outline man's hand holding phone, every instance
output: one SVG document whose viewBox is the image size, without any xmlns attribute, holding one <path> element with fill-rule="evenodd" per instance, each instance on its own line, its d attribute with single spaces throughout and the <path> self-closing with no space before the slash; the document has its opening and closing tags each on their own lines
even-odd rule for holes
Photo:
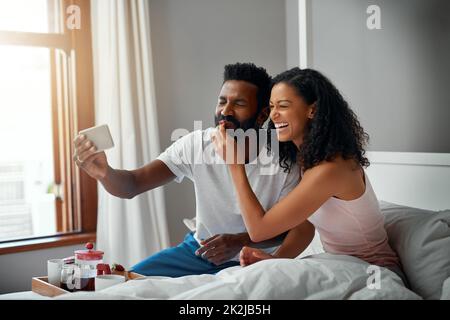
<svg viewBox="0 0 450 320">
<path fill-rule="evenodd" d="M 96 146 L 89 140 L 83 135 L 78 135 L 74 141 L 75 149 L 73 158 L 78 166 L 86 172 L 90 176 L 95 179 L 99 180 L 105 177 L 107 172 L 108 166 L 107 160 L 105 152 L 97 152 Z"/>
<path fill-rule="evenodd" d="M 108 127 L 105 125 L 91 128 L 81 131 L 74 141 L 74 153 L 73 158 L 77 165 L 93 178 L 99 180 L 105 177 L 109 168 L 105 152 L 103 150 L 110 148 L 114 146 Z"/>
</svg>

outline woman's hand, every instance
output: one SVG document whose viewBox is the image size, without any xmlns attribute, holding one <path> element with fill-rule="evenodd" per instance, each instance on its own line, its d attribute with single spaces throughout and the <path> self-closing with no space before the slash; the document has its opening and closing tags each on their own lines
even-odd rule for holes
<svg viewBox="0 0 450 320">
<path fill-rule="evenodd" d="M 243 247 L 240 253 L 240 265 L 244 267 L 263 260 L 276 258 L 275 257 L 259 249 L 248 247 Z"/>
<path fill-rule="evenodd" d="M 238 159 L 237 144 L 234 138 L 228 135 L 227 135 L 224 122 L 222 120 L 216 130 L 213 134 L 211 139 L 214 144 L 215 152 L 220 155 L 220 156 L 225 162 L 225 163 L 230 165 L 235 164 L 242 164 L 246 162 L 242 159 Z"/>
</svg>

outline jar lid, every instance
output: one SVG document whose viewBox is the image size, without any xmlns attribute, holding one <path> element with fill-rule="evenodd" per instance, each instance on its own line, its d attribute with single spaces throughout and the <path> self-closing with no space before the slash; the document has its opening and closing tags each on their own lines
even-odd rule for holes
<svg viewBox="0 0 450 320">
<path fill-rule="evenodd" d="M 104 252 L 102 251 L 93 250 L 93 244 L 91 243 L 87 243 L 85 247 L 86 247 L 87 250 L 79 250 L 75 251 L 75 256 L 77 260 L 102 260 Z"/>
</svg>

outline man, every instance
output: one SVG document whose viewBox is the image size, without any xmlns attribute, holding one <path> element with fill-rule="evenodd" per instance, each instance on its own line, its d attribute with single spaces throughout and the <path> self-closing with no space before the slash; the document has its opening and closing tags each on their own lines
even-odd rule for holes
<svg viewBox="0 0 450 320">
<path fill-rule="evenodd" d="M 194 183 L 196 198 L 196 233 L 188 233 L 182 243 L 175 247 L 166 249 L 149 257 L 133 267 L 132 271 L 142 274 L 175 277 L 197 274 L 213 274 L 225 268 L 238 265 L 238 254 L 243 246 L 258 246 L 271 253 L 276 249 L 277 239 L 258 244 L 252 243 L 246 230 L 237 201 L 231 179 L 226 165 L 196 161 L 198 154 L 204 152 L 204 145 L 211 145 L 211 136 L 216 128 L 211 128 L 204 130 L 197 130 L 177 140 L 156 159 L 144 167 L 131 171 L 113 169 L 109 166 L 104 152 L 94 154 L 95 146 L 81 136 L 75 139 L 75 157 L 77 165 L 102 184 L 109 193 L 118 197 L 130 199 L 139 194 L 173 181 L 181 182 L 185 176 Z M 238 63 L 225 66 L 224 79 L 215 113 L 216 126 L 223 120 L 227 129 L 259 129 L 267 119 L 271 85 L 271 79 L 266 70 L 249 63 Z M 280 171 L 272 175 L 260 175 L 261 165 L 257 162 L 246 164 L 249 180 L 260 201 L 267 209 L 271 207 L 294 188 L 298 181 L 299 176 L 296 168 L 289 173 Z"/>
</svg>

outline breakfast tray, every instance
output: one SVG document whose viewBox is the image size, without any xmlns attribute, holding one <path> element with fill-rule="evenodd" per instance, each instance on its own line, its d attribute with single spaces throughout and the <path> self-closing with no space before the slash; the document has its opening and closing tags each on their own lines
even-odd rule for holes
<svg viewBox="0 0 450 320">
<path fill-rule="evenodd" d="M 55 297 L 63 294 L 72 293 L 61 288 L 48 283 L 48 277 L 44 276 L 42 277 L 32 277 L 32 291 L 39 294 L 43 296 L 51 297 Z M 143 275 L 136 273 L 124 271 L 123 272 L 115 271 L 111 274 L 124 275 L 126 280 L 126 281 L 144 277 Z"/>
</svg>

